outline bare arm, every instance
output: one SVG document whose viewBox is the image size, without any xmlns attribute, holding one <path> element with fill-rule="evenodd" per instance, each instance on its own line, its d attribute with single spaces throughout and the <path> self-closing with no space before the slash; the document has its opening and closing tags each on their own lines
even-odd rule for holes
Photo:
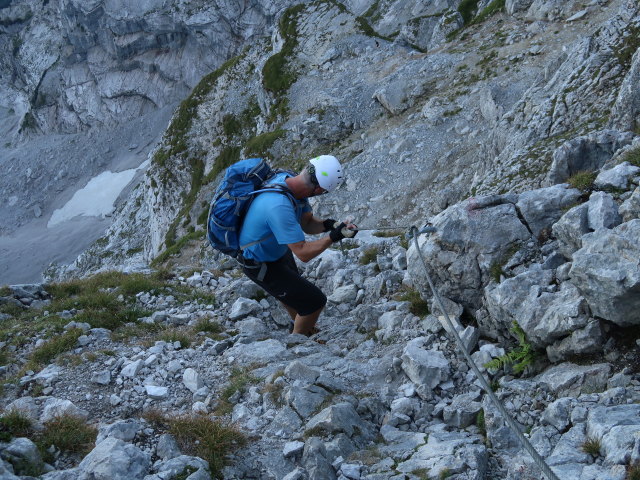
<svg viewBox="0 0 640 480">
<path fill-rule="evenodd" d="M 288 244 L 288 246 L 291 250 L 301 261 L 306 263 L 316 257 L 331 246 L 332 242 L 329 236 L 324 237 L 313 241 L 301 241 L 296 243 Z"/>
<path fill-rule="evenodd" d="M 312 212 L 307 212 L 302 215 L 300 222 L 303 231 L 307 234 L 313 235 L 325 232 L 324 229 L 323 221 L 314 216 L 313 216 Z"/>
</svg>

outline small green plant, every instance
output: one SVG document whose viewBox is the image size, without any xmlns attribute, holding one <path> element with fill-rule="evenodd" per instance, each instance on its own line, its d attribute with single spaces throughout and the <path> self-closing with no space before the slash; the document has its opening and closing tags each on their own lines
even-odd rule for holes
<svg viewBox="0 0 640 480">
<path fill-rule="evenodd" d="M 622 162 L 626 161 L 635 166 L 640 167 L 640 148 L 636 148 L 626 152 L 622 157 L 621 160 Z"/>
<path fill-rule="evenodd" d="M 28 369 L 37 370 L 47 365 L 57 356 L 72 349 L 76 346 L 78 338 L 84 333 L 80 328 L 73 328 L 61 335 L 52 338 L 34 350 L 27 365 Z"/>
<path fill-rule="evenodd" d="M 273 145 L 275 141 L 285 135 L 285 131 L 281 129 L 270 132 L 266 132 L 252 138 L 253 139 L 248 140 L 245 146 L 245 151 L 247 155 L 259 155 L 265 157 L 270 155 L 269 150 Z"/>
<path fill-rule="evenodd" d="M 379 251 L 377 246 L 371 246 L 365 250 L 359 260 L 360 265 L 367 265 L 376 261 Z"/>
<path fill-rule="evenodd" d="M 217 322 L 213 321 L 208 318 L 201 318 L 194 327 L 194 332 L 203 332 L 215 335 L 221 334 L 224 330 L 222 326 Z"/>
<path fill-rule="evenodd" d="M 586 453 L 595 457 L 600 455 L 601 443 L 601 439 L 593 437 L 588 437 L 585 442 L 581 446 L 581 450 Z"/>
<path fill-rule="evenodd" d="M 71 415 L 61 415 L 44 424 L 44 429 L 38 442 L 47 449 L 52 444 L 62 451 L 87 454 L 93 448 L 97 434 L 97 429 L 87 424 L 84 419 Z"/>
<path fill-rule="evenodd" d="M 170 343 L 180 342 L 181 348 L 189 348 L 192 340 L 185 331 L 178 328 L 167 328 L 161 332 L 158 336 L 160 340 Z"/>
<path fill-rule="evenodd" d="M 579 171 L 567 179 L 567 183 L 572 187 L 582 191 L 590 191 L 597 176 L 597 172 L 585 171 Z"/>
<path fill-rule="evenodd" d="M 517 337 L 518 342 L 518 346 L 504 355 L 494 359 L 483 366 L 486 368 L 496 370 L 512 365 L 513 373 L 520 374 L 524 372 L 526 368 L 532 365 L 536 357 L 536 353 L 532 345 L 526 339 L 526 334 L 515 320 L 510 331 Z"/>
<path fill-rule="evenodd" d="M 504 10 L 505 4 L 505 0 L 493 0 L 490 4 L 481 11 L 473 21 L 474 24 L 480 23 L 496 13 Z"/>
<path fill-rule="evenodd" d="M 626 480 L 640 480 L 640 463 L 636 463 L 627 467 L 627 475 L 625 479 Z"/>
<path fill-rule="evenodd" d="M 185 466 L 183 470 L 174 477 L 174 480 L 185 480 L 192 474 L 199 470 L 195 467 L 193 467 L 189 465 Z"/>
<path fill-rule="evenodd" d="M 251 374 L 249 368 L 233 368 L 230 375 L 230 383 L 222 392 L 216 412 L 219 415 L 229 414 L 233 409 L 232 398 L 237 392 L 244 392 L 249 385 L 257 383 L 259 379 Z"/>
<path fill-rule="evenodd" d="M 420 292 L 414 289 L 408 289 L 400 298 L 401 301 L 406 301 L 410 303 L 409 309 L 411 313 L 420 317 L 424 317 L 430 313 L 429 310 L 428 303 L 421 298 Z"/>
<path fill-rule="evenodd" d="M 444 468 L 439 472 L 438 479 L 440 480 L 444 480 L 448 478 L 453 475 L 453 474 L 449 468 Z"/>
<path fill-rule="evenodd" d="M 411 474 L 417 477 L 421 480 L 428 480 L 429 478 L 428 474 L 430 469 L 426 468 L 421 468 L 412 471 Z"/>
<path fill-rule="evenodd" d="M 501 277 L 506 274 L 505 273 L 503 269 L 503 265 L 499 262 L 493 262 L 490 267 L 489 272 L 490 277 L 497 283 L 500 283 Z"/>
<path fill-rule="evenodd" d="M 179 445 L 180 449 L 184 454 L 198 456 L 209 462 L 209 467 L 213 478 L 221 478 L 222 469 L 226 465 L 229 454 L 246 444 L 246 437 L 234 427 L 226 425 L 207 416 L 201 415 L 169 416 L 155 410 L 145 412 L 143 417 L 157 428 L 168 432 L 174 436 Z"/>
<path fill-rule="evenodd" d="M 13 437 L 27 437 L 32 431 L 32 421 L 23 413 L 21 411 L 12 409 L 7 412 L 0 417 L 0 441 L 7 442 Z"/>
<path fill-rule="evenodd" d="M 480 434 L 486 437 L 486 425 L 485 414 L 484 409 L 481 409 L 478 413 L 476 419 L 476 425 L 478 428 L 480 432 Z"/>
<path fill-rule="evenodd" d="M 469 24 L 472 20 L 474 15 L 477 8 L 478 0 L 462 0 L 458 7 L 458 11 L 461 15 L 463 19 L 465 25 Z"/>
</svg>

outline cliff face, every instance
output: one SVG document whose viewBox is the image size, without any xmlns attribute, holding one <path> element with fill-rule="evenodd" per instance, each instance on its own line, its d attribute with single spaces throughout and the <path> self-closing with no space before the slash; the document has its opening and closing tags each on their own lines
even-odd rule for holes
<svg viewBox="0 0 640 480">
<path fill-rule="evenodd" d="M 13 110 L 19 121 L 19 132 L 73 132 L 95 126 L 109 125 L 139 116 L 185 97 L 203 75 L 213 70 L 255 36 L 264 34 L 273 21 L 273 15 L 283 7 L 277 2 L 192 1 L 188 2 L 170 2 L 155 0 L 137 2 L 57 0 L 29 0 L 22 2 L 5 2 L 0 9 L 0 23 L 3 33 L 0 37 L 0 105 Z"/>
<path fill-rule="evenodd" d="M 511 1 L 500 8 L 499 2 L 479 2 L 476 8 L 454 2 L 378 2 L 370 4 L 320 2 L 292 7 L 283 13 L 272 41 L 251 42 L 241 54 L 204 79 L 177 111 L 153 160 L 145 185 L 125 210 L 141 204 L 150 211 L 149 221 L 134 225 L 124 220 L 108 234 L 108 250 L 117 253 L 101 263 L 99 249 L 90 255 L 93 269 L 129 261 L 124 252 L 133 248 L 139 251 L 138 261 L 147 262 L 194 231 L 203 229 L 203 216 L 218 174 L 229 162 L 252 155 L 265 155 L 277 164 L 295 166 L 317 153 L 332 152 L 346 162 L 347 182 L 330 200 L 317 204 L 319 214 L 352 215 L 365 227 L 404 225 L 426 218 L 471 195 L 524 191 L 565 181 L 577 169 L 571 159 L 585 155 L 593 160 L 588 168 L 599 168 L 620 148 L 632 142 L 637 126 L 639 95 L 633 86 L 638 74 L 638 4 L 630 1 L 596 2 L 586 8 L 578 2 Z M 122 228 L 128 232 L 126 241 L 117 240 Z"/>
</svg>

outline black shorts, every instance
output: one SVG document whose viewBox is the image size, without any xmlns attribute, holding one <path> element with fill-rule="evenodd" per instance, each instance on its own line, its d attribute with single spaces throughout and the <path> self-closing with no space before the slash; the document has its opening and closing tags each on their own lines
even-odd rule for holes
<svg viewBox="0 0 640 480">
<path fill-rule="evenodd" d="M 266 272 L 262 281 L 257 279 L 260 269 L 260 265 L 245 259 L 247 266 L 243 267 L 243 272 L 253 281 L 278 300 L 295 310 L 301 316 L 308 315 L 324 307 L 327 299 L 323 292 L 316 286 L 301 276 L 296 265 L 292 252 L 288 250 L 284 256 L 273 262 L 266 262 Z"/>
</svg>

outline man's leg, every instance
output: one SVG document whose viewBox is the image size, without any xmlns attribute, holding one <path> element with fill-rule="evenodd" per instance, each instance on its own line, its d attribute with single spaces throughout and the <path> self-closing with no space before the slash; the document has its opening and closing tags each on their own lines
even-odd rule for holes
<svg viewBox="0 0 640 480">
<path fill-rule="evenodd" d="M 295 322 L 297 315 L 298 315 L 296 310 L 289 306 L 281 302 L 281 304 L 287 311 L 291 318 L 291 320 Z"/>
<path fill-rule="evenodd" d="M 302 315 L 296 315 L 295 319 L 294 328 L 292 333 L 297 333 L 305 335 L 310 336 L 324 307 L 322 307 L 314 312 L 310 314 L 301 316 Z"/>
</svg>

